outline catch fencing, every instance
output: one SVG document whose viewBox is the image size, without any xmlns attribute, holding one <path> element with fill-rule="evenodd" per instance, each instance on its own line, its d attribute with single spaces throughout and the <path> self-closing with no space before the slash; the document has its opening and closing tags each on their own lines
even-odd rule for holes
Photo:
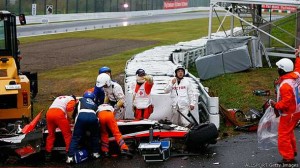
<svg viewBox="0 0 300 168">
<path fill-rule="evenodd" d="M 0 0 L 0 10 L 7 10 L 18 15 L 20 14 L 31 15 L 61 14 L 84 13 L 109 12 L 139 11 L 152 10 L 170 9 L 174 9 L 190 7 L 208 7 L 210 0 L 148 0 Z"/>
</svg>

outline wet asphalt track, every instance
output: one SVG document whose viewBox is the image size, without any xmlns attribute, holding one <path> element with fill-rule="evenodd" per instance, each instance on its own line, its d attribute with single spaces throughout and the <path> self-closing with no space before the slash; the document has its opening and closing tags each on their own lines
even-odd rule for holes
<svg viewBox="0 0 300 168">
<path fill-rule="evenodd" d="M 41 35 L 61 33 L 79 31 L 107 28 L 117 27 L 131 25 L 145 24 L 154 23 L 184 20 L 204 18 L 208 18 L 209 13 L 206 11 L 204 12 L 178 13 L 171 14 L 151 15 L 147 16 L 143 16 L 127 17 L 125 14 L 123 18 L 111 18 L 107 19 L 89 20 L 81 21 L 63 22 L 43 24 L 36 24 L 21 26 L 17 26 L 18 37 L 37 36 Z M 224 14 L 223 12 L 218 15 L 223 16 Z"/>
<path fill-rule="evenodd" d="M 197 168 L 201 167 L 212 168 L 238 168 L 249 167 L 253 168 L 280 167 L 274 163 L 282 159 L 281 158 L 276 148 L 266 151 L 257 149 L 257 138 L 256 133 L 240 133 L 242 134 L 217 141 L 217 144 L 211 145 L 206 150 L 201 152 L 198 156 L 184 156 L 170 157 L 167 161 L 161 162 L 151 162 L 146 163 L 143 158 L 139 153 L 135 153 L 133 159 L 129 159 L 125 157 L 121 158 L 110 158 L 91 160 L 75 165 L 68 165 L 64 163 L 64 156 L 59 156 L 52 162 L 45 163 L 42 158 L 37 158 L 37 156 L 27 159 L 12 165 L 17 166 L 26 166 L 49 167 L 72 167 L 89 168 L 93 167 L 110 168 L 114 167 L 131 168 L 140 168 L 144 167 L 153 168 L 161 167 L 166 168 Z M 297 128 L 295 132 L 297 137 L 297 143 L 300 139 L 300 128 Z M 295 158 L 300 162 L 300 155 Z M 299 165 L 295 165 L 296 168 Z M 5 166 L 10 166 L 6 164 Z"/>
</svg>

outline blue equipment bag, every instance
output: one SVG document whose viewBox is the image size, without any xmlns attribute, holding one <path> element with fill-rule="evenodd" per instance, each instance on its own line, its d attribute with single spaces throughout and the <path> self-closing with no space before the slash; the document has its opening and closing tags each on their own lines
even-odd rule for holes
<svg viewBox="0 0 300 168">
<path fill-rule="evenodd" d="M 82 149 L 77 151 L 76 150 L 74 158 L 75 162 L 76 163 L 80 163 L 88 159 L 88 153 L 86 149 Z"/>
</svg>

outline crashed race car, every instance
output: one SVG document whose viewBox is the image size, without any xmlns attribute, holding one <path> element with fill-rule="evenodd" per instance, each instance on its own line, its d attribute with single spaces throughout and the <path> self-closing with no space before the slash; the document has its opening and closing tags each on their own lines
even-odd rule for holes
<svg viewBox="0 0 300 168">
<path fill-rule="evenodd" d="M 195 123 L 192 128 L 188 128 L 176 125 L 167 120 L 153 121 L 155 120 L 142 120 L 138 121 L 130 120 L 123 120 L 117 122 L 120 130 L 126 143 L 130 146 L 131 150 L 135 150 L 141 142 L 149 142 L 149 137 L 151 137 L 153 141 L 158 141 L 162 139 L 166 139 L 181 140 L 182 144 L 187 146 L 187 149 L 193 149 L 210 144 L 215 144 L 218 136 L 218 131 L 215 125 L 211 123 L 203 123 L 201 124 Z M 44 120 L 40 120 L 41 118 L 42 112 L 40 112 L 31 123 L 27 124 L 23 129 L 17 124 L 10 133 L 1 134 L 0 140 L 1 160 L 3 162 L 10 156 L 16 156 L 22 159 L 39 152 L 43 149 L 44 141 L 46 139 L 48 132 L 44 123 L 43 125 Z M 64 153 L 65 149 L 64 141 L 60 130 L 56 129 L 56 141 L 54 145 L 56 147 L 52 150 Z M 112 154 L 117 154 L 120 152 L 113 136 L 110 136 L 110 150 Z"/>
<path fill-rule="evenodd" d="M 129 144 L 133 144 L 136 148 L 140 142 L 145 142 L 149 141 L 149 139 L 151 132 L 148 130 L 152 130 L 153 140 L 157 140 L 166 138 L 175 139 L 182 139 L 185 144 L 189 147 L 194 147 L 198 146 L 199 147 L 210 144 L 215 144 L 218 137 L 218 131 L 214 124 L 210 123 L 204 123 L 199 125 L 195 125 L 191 128 L 184 127 L 173 124 L 169 121 L 165 120 L 156 121 L 152 120 L 141 120 L 137 121 L 133 120 L 122 120 L 117 122 L 120 131 L 125 142 Z M 56 141 L 53 150 L 56 150 L 64 152 L 65 146 L 62 135 L 59 129 L 57 129 L 56 134 Z M 109 146 L 116 146 L 115 138 L 111 134 L 109 139 L 111 144 L 113 144 Z M 44 137 L 45 139 L 48 133 L 47 129 L 44 129 Z M 119 151 L 113 151 L 117 153 Z M 113 150 L 118 150 L 117 148 Z"/>
<path fill-rule="evenodd" d="M 1 130 L 0 139 L 0 151 L 1 149 L 0 158 L 0 162 L 4 162 L 9 156 L 16 156 L 22 159 L 30 155 L 40 152 L 42 148 L 43 140 L 43 131 L 42 129 L 43 127 L 40 122 L 42 111 L 29 123 L 24 126 L 23 125 L 25 124 L 21 121 L 17 121 L 14 123 L 9 124 L 7 128 L 6 129 L 2 128 Z"/>
</svg>

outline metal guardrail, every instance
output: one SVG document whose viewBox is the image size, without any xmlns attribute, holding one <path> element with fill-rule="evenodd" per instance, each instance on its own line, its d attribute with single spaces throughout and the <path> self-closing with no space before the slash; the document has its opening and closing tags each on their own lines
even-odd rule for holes
<svg viewBox="0 0 300 168">
<path fill-rule="evenodd" d="M 204 45 L 199 47 L 187 49 L 181 49 L 178 53 L 178 51 L 173 52 L 173 59 L 174 63 L 183 65 L 188 69 L 191 64 L 195 63 L 195 61 L 199 56 L 202 57 L 206 55 L 206 46 Z"/>
<path fill-rule="evenodd" d="M 180 13 L 184 12 L 201 11 L 206 11 L 210 9 L 207 7 L 191 7 L 189 8 L 176 9 L 168 10 L 152 10 L 136 11 L 116 12 L 103 12 L 89 13 L 63 14 L 43 15 L 38 15 L 32 16 L 30 15 L 26 16 L 26 23 L 29 24 L 49 23 L 58 22 L 72 21 L 93 20 L 101 19 L 116 18 L 131 17 L 144 16 L 148 16 L 166 14 Z"/>
</svg>

